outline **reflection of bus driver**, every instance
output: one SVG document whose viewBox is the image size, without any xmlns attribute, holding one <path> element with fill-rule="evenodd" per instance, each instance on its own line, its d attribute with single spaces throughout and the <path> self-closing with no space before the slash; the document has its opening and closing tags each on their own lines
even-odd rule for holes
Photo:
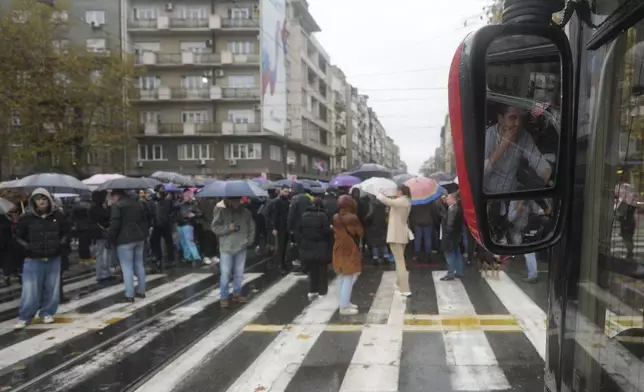
<svg viewBox="0 0 644 392">
<path fill-rule="evenodd" d="M 498 123 L 489 127 L 486 131 L 484 175 L 484 188 L 487 193 L 496 193 L 514 191 L 518 188 L 517 173 L 521 163 L 521 157 L 525 158 L 530 166 L 543 180 L 545 184 L 549 179 L 552 169 L 550 165 L 536 146 L 533 139 L 529 133 L 522 129 L 521 122 L 524 111 L 519 108 L 505 105 L 502 112 L 498 116 Z"/>
</svg>

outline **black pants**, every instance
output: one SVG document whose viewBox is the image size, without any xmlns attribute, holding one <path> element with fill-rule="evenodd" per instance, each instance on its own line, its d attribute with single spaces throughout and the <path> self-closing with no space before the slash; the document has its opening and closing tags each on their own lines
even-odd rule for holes
<svg viewBox="0 0 644 392">
<path fill-rule="evenodd" d="M 282 231 L 278 231 L 277 240 L 276 247 L 277 245 L 276 259 L 277 257 L 275 264 L 280 266 L 284 270 L 289 272 L 292 268 L 292 263 L 287 261 L 286 254 L 287 250 L 289 246 L 289 236 L 285 229 Z"/>
<path fill-rule="evenodd" d="M 163 255 L 161 247 L 161 241 L 162 237 L 165 243 L 167 254 L 167 260 L 170 264 L 175 262 L 175 249 L 173 239 L 172 226 L 162 226 L 153 228 L 152 234 L 150 238 L 150 244 L 152 252 L 155 258 L 157 263 L 162 263 L 163 259 Z"/>
<path fill-rule="evenodd" d="M 212 258 L 217 256 L 217 238 L 215 234 L 210 230 L 204 229 L 202 233 L 202 237 L 201 246 L 202 256 L 205 257 Z"/>
<path fill-rule="evenodd" d="M 317 293 L 321 295 L 326 295 L 328 292 L 328 286 L 327 277 L 328 267 L 326 262 L 314 261 L 310 261 L 306 263 L 308 266 L 308 273 L 310 285 L 309 293 Z M 303 259 L 301 263 L 304 263 Z"/>
<path fill-rule="evenodd" d="M 80 260 L 87 260 L 93 258 L 90 251 L 91 239 L 91 235 L 88 230 L 83 230 L 78 232 L 78 252 Z"/>
</svg>

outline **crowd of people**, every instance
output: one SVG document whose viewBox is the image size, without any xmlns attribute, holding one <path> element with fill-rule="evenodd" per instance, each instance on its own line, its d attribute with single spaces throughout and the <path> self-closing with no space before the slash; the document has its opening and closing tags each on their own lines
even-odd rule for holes
<svg viewBox="0 0 644 392">
<path fill-rule="evenodd" d="M 59 303 L 63 301 L 62 272 L 68 267 L 72 239 L 78 243 L 78 256 L 81 262 L 94 262 L 97 282 L 109 282 L 122 277 L 125 288 L 124 301 L 129 302 L 145 297 L 146 270 L 161 271 L 183 264 L 219 264 L 220 275 L 221 307 L 228 308 L 231 302 L 246 303 L 241 288 L 249 248 L 272 259 L 270 265 L 284 274 L 292 272 L 308 274 L 310 283 L 309 299 L 326 295 L 329 264 L 338 277 L 340 284 L 339 306 L 341 314 L 354 314 L 359 311 L 351 302 L 352 287 L 363 268 L 363 261 L 376 264 L 395 264 L 398 291 L 405 296 L 411 295 L 405 257 L 408 244 L 413 241 L 413 260 L 431 262 L 439 241 L 449 269 L 443 280 L 452 280 L 463 275 L 463 220 L 456 194 L 447 195 L 427 205 L 412 206 L 410 190 L 406 185 L 399 185 L 396 197 L 370 194 L 346 187 L 329 189 L 322 193 L 314 192 L 300 182 L 271 191 L 269 198 L 238 198 L 212 199 L 195 197 L 194 189 L 184 189 L 182 193 L 168 192 L 163 184 L 150 191 L 97 191 L 63 203 L 43 188 L 34 190 L 13 214 L 5 214 L 0 224 L 2 239 L 0 254 L 6 284 L 11 284 L 11 274 L 19 275 L 22 288 L 17 328 L 25 328 L 37 314 L 44 323 L 53 323 Z M 232 278 L 232 293 L 227 289 Z"/>
</svg>

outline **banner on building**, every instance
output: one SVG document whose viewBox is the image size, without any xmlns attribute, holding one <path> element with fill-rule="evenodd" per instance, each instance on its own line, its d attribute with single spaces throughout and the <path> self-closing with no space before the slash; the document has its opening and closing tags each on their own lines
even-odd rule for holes
<svg viewBox="0 0 644 392">
<path fill-rule="evenodd" d="M 287 53 L 287 42 L 288 34 L 286 24 L 286 0 L 261 0 L 261 34 L 260 38 L 261 48 L 261 83 L 262 105 L 261 115 L 263 128 L 268 131 L 284 136 L 287 118 L 287 98 L 285 61 Z"/>
</svg>

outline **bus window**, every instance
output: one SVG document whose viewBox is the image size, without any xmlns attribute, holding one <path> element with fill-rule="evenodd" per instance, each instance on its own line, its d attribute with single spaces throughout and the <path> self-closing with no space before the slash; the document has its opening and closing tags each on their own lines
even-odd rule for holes
<svg viewBox="0 0 644 392">
<path fill-rule="evenodd" d="M 644 151 L 641 140 L 644 135 L 644 21 L 640 21 L 636 26 L 627 30 L 598 51 L 586 55 L 598 59 L 587 72 L 593 77 L 582 78 L 582 90 L 588 92 L 590 99 L 587 105 L 592 108 L 584 137 L 589 139 L 588 151 L 593 157 L 585 162 L 584 215 L 576 219 L 583 220 L 582 249 L 577 301 L 568 304 L 575 309 L 574 328 L 574 372 L 572 376 L 584 391 L 644 391 L 644 330 L 643 319 L 644 297 L 644 216 L 642 206 L 644 187 L 642 171 L 644 167 Z"/>
</svg>

